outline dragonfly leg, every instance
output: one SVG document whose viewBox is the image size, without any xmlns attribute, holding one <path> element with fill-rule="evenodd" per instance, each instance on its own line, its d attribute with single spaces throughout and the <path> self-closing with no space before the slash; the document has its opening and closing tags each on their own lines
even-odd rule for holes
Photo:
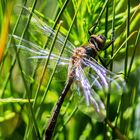
<svg viewBox="0 0 140 140">
<path fill-rule="evenodd" d="M 103 60 L 99 55 L 98 57 L 101 63 L 105 68 L 106 66 L 106 65 Z"/>
<path fill-rule="evenodd" d="M 93 34 L 96 27 L 98 23 L 96 22 L 91 26 L 93 27 L 90 27 L 88 31 L 89 35 L 92 35 Z"/>
<path fill-rule="evenodd" d="M 113 39 L 107 43 L 103 49 L 104 50 L 105 50 L 111 45 L 114 43 L 115 39 Z"/>
</svg>

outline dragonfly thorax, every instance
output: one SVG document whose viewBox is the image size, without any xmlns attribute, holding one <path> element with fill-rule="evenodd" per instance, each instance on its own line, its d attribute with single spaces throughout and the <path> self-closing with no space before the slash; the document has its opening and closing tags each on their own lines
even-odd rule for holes
<svg viewBox="0 0 140 140">
<path fill-rule="evenodd" d="M 74 52 L 73 56 L 72 57 L 72 64 L 74 64 L 80 61 L 80 59 L 84 58 L 84 57 L 88 58 L 92 58 L 90 57 L 95 58 L 97 55 L 98 51 L 103 50 L 105 45 L 106 39 L 104 36 L 100 35 L 91 35 L 90 40 L 89 38 L 89 43 L 86 45 L 84 45 L 75 49 Z"/>
<path fill-rule="evenodd" d="M 82 58 L 86 57 L 86 49 L 83 47 L 79 47 L 75 49 L 72 57 L 72 63 L 73 65 L 79 62 Z"/>
<path fill-rule="evenodd" d="M 95 58 L 97 54 L 97 51 L 93 44 L 89 43 L 90 44 L 84 45 L 75 49 L 72 57 L 72 61 L 71 61 L 74 66 L 75 64 L 78 65 L 80 65 L 78 64 L 82 65 L 80 64 L 82 59 L 85 58 L 89 59 L 92 58 L 90 57 Z"/>
</svg>

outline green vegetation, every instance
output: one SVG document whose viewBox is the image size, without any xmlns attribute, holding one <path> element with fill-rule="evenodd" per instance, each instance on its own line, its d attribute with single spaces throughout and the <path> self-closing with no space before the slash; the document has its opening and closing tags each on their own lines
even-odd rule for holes
<svg viewBox="0 0 140 140">
<path fill-rule="evenodd" d="M 34 53 L 27 49 L 21 49 L 25 46 L 29 48 L 36 47 L 31 43 L 33 43 L 42 48 L 51 51 L 59 56 L 61 55 L 61 50 L 64 49 L 62 56 L 70 58 L 71 54 L 64 50 L 65 46 L 69 39 L 76 47 L 87 43 L 90 36 L 88 32 L 95 34 L 100 34 L 105 35 L 108 41 L 115 39 L 114 44 L 99 54 L 107 69 L 121 75 L 126 80 L 127 90 L 123 94 L 117 89 L 111 89 L 107 95 L 101 91 L 97 91 L 106 107 L 107 115 L 107 119 L 103 122 L 99 122 L 95 115 L 88 114 L 84 112 L 84 107 L 78 103 L 80 97 L 77 97 L 78 88 L 74 83 L 67 95 L 61 109 L 53 136 L 53 140 L 86 140 L 121 139 L 140 140 L 140 80 L 140 36 L 140 5 L 139 1 L 121 0 L 64 0 L 52 0 L 40 1 L 34 0 L 26 1 L 19 1 L 1 0 L 0 9 L 0 95 L 0 139 L 17 140 L 34 140 L 43 139 L 45 131 L 48 125 L 49 119 L 60 95 L 66 83 L 68 69 L 68 65 L 63 65 L 51 59 L 33 59 L 35 53 Z M 60 34 L 57 32 L 61 32 L 64 36 L 62 46 L 57 46 L 56 40 Z M 48 26 L 55 30 L 57 34 L 50 34 Z M 10 20 L 10 27 L 6 26 L 5 22 L 6 20 L 7 26 Z M 5 33 L 9 30 L 9 36 Z"/>
</svg>

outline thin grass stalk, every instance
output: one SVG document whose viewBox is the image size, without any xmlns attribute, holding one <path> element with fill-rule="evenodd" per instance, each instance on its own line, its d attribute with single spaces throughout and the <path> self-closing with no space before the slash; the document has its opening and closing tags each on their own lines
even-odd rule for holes
<svg viewBox="0 0 140 140">
<path fill-rule="evenodd" d="M 26 92 L 27 97 L 29 102 L 29 106 L 30 112 L 32 114 L 30 114 L 34 125 L 35 131 L 37 135 L 38 139 L 40 139 L 41 140 L 39 132 L 36 121 L 35 120 L 35 115 L 34 115 L 31 103 L 30 98 L 30 90 L 28 88 L 28 84 L 27 86 L 26 79 L 24 77 L 24 73 L 22 72 L 22 68 L 20 60 L 18 53 L 18 51 L 14 46 L 14 49 L 16 53 L 16 57 L 18 64 L 19 68 L 21 71 L 21 75 L 24 85 Z"/>
<path fill-rule="evenodd" d="M 41 79 L 38 87 L 35 94 L 35 102 L 34 102 L 32 107 L 35 109 L 35 104 L 37 100 L 38 96 L 38 91 L 39 93 L 40 88 L 44 75 L 47 68 L 48 62 L 49 64 L 49 59 L 50 57 L 55 43 L 60 29 L 62 22 L 60 22 L 58 26 L 58 28 L 54 37 L 53 41 L 51 45 L 49 55 L 48 53 L 48 58 L 45 63 L 43 70 L 41 74 Z M 27 135 L 27 140 L 28 138 L 28 137 L 32 131 L 32 127 L 30 127 Z"/>
<path fill-rule="evenodd" d="M 74 115 L 74 113 L 77 111 L 79 104 L 76 105 L 76 107 L 73 110 L 70 115 L 67 117 L 66 121 L 64 121 L 63 125 L 62 124 L 60 128 L 58 128 L 58 131 L 56 133 L 54 137 L 55 140 L 63 130 L 66 124 L 68 123 L 72 116 Z M 64 117 L 66 115 L 67 111 L 71 103 L 71 102 L 73 100 L 74 97 L 74 95 L 73 95 L 74 93 L 72 93 L 72 95 L 70 97 L 68 103 L 66 104 L 66 107 L 64 113 L 62 115 Z M 75 109 L 76 109 L 76 110 Z M 74 111 L 75 110 L 75 111 Z M 73 113 L 72 113 L 73 112 Z"/>
<path fill-rule="evenodd" d="M 54 29 L 55 29 L 58 22 L 63 12 L 66 7 L 66 5 L 67 5 L 69 0 L 66 0 L 62 8 L 58 14 L 58 16 L 57 16 L 53 27 L 51 28 Z M 36 96 L 35 94 L 36 98 L 38 95 L 39 89 L 40 91 L 40 87 L 42 83 L 41 81 L 39 85 L 38 86 L 38 87 L 36 91 Z M 46 39 L 46 43 L 45 41 L 43 48 L 44 50 L 47 46 L 49 42 L 49 39 Z M 32 74 L 33 79 L 35 76 L 36 71 L 38 67 L 38 66 L 37 64 Z M 31 83 L 30 86 L 30 90 L 32 90 L 33 83 Z M 50 37 L 47 38 L 49 38 L 53 35 L 51 34 L 50 33 Z M 36 102 L 36 100 L 34 103 L 35 106 Z M 47 67 L 47 66 L 46 65 L 46 67 Z M 34 106 L 33 107 L 34 109 Z"/>
<path fill-rule="evenodd" d="M 129 139 L 125 136 L 127 135 L 122 134 L 118 128 L 113 126 L 111 122 L 108 120 L 107 119 L 107 123 L 109 126 L 115 133 L 120 140 L 127 140 Z"/>
<path fill-rule="evenodd" d="M 117 115 L 115 119 L 115 127 L 117 127 L 118 124 L 119 115 L 121 110 L 121 105 L 123 100 L 122 100 L 122 98 L 120 100 L 119 104 L 118 104 Z M 115 58 L 116 55 L 117 55 L 118 52 L 119 52 L 121 48 L 123 47 L 123 43 L 120 48 L 118 49 L 118 52 L 114 54 L 112 53 L 111 57 L 112 56 L 112 60 L 113 60 L 113 58 Z M 112 44 L 112 47 L 113 47 L 114 44 Z M 128 38 L 127 40 L 129 40 Z M 115 6 L 115 5 L 114 5 Z M 115 11 L 114 12 L 115 12 Z M 114 33 L 114 32 L 113 32 Z M 125 43 L 124 43 L 125 44 Z M 113 48 L 112 48 L 113 49 Z M 113 51 L 113 50 L 112 51 Z M 111 63 L 112 64 L 112 63 Z"/>
<path fill-rule="evenodd" d="M 8 82 L 10 79 L 12 70 L 14 66 L 14 63 L 13 66 L 11 66 L 8 74 L 5 81 L 4 80 L 4 84 L 2 88 L 2 97 L 4 94 L 4 92 L 8 83 Z M 0 72 L 2 69 L 3 65 L 8 53 L 8 49 L 11 44 L 11 39 L 13 38 L 10 38 L 10 39 L 7 46 L 8 46 L 5 51 L 4 53 L 3 60 L 0 66 Z M 17 20 L 16 21 L 14 28 L 12 32 L 12 34 L 14 34 L 16 30 L 20 19 L 23 11 L 22 9 L 19 15 Z M 27 0 L 26 2 L 25 0 L 24 5 L 26 5 Z"/>
<path fill-rule="evenodd" d="M 131 94 L 130 95 L 130 101 L 129 99 L 130 104 L 129 107 L 130 105 L 134 114 L 136 103 L 136 101 L 135 103 L 137 95 L 136 88 L 135 86 L 132 90 Z M 133 115 L 131 115 L 128 119 L 126 124 L 125 127 L 125 135 L 127 135 L 128 136 L 131 130 L 131 124 L 133 117 Z"/>
<path fill-rule="evenodd" d="M 136 33 L 138 32 L 136 31 L 135 31 L 131 33 L 128 37 L 121 45 L 113 55 L 109 62 L 108 61 L 107 66 L 112 62 L 119 52 L 130 38 Z"/>
<path fill-rule="evenodd" d="M 57 17 L 56 18 L 53 26 L 52 29 L 55 29 L 57 24 L 61 17 L 65 9 L 66 8 L 69 1 L 70 0 L 66 0 L 63 5 L 61 9 L 57 15 Z M 49 41 L 49 40 L 50 39 L 46 40 L 46 42 L 43 48 L 47 48 L 46 47 Z M 50 34 L 50 38 L 52 35 L 53 34 Z"/>
<path fill-rule="evenodd" d="M 65 0 L 65 1 L 62 7 L 55 20 L 55 25 L 54 23 L 53 29 L 55 29 L 57 23 L 60 19 L 65 9 L 66 8 L 69 1 L 70 0 Z"/>
<path fill-rule="evenodd" d="M 43 79 L 44 75 L 48 65 L 52 51 L 54 47 L 58 34 L 62 23 L 62 22 L 61 20 L 58 26 L 58 28 L 55 35 L 53 39 L 53 42 L 52 42 L 48 56 L 48 59 L 46 61 L 42 72 L 41 75 L 40 79 L 41 79 L 39 83 L 39 85 L 36 91 L 35 96 L 35 102 L 33 103 L 33 107 L 35 110 L 35 104 L 37 100 L 38 95 Z"/>
<path fill-rule="evenodd" d="M 72 117 L 76 112 L 78 109 L 78 107 L 79 103 L 73 110 L 69 116 L 64 122 L 63 124 L 58 130 L 56 134 L 53 139 L 56 140 L 57 140 L 60 133 L 62 133 L 62 132 L 65 127 L 67 123 L 68 125 L 68 123 Z"/>
<path fill-rule="evenodd" d="M 128 70 L 128 75 L 127 73 L 128 77 L 129 77 L 132 67 L 133 64 L 136 51 L 138 42 L 140 37 L 140 31 L 139 29 L 136 39 L 134 46 L 134 50 L 131 58 L 130 63 Z"/>
<path fill-rule="evenodd" d="M 131 91 L 129 97 L 130 95 L 129 105 L 132 109 L 133 113 L 134 113 L 136 105 L 136 101 L 135 103 L 137 95 L 136 88 L 136 86 L 134 86 Z M 131 130 L 131 124 L 133 117 L 133 115 L 131 115 L 127 120 L 127 122 L 125 126 L 125 135 L 127 135 L 128 136 Z"/>
<path fill-rule="evenodd" d="M 127 19 L 126 28 L 127 32 L 126 35 L 126 39 L 127 39 L 130 33 L 130 0 L 127 0 Z M 126 44 L 126 48 L 125 61 L 125 66 L 124 70 L 125 78 L 127 78 L 127 70 L 128 60 L 128 56 L 129 44 L 127 40 Z"/>
<path fill-rule="evenodd" d="M 116 2 L 117 1 L 113 0 L 113 14 L 112 27 L 112 40 L 114 40 L 115 36 L 114 31 L 115 33 L 115 10 Z M 114 43 L 112 43 L 112 46 L 111 57 L 113 57 L 114 51 Z M 117 127 L 118 115 L 117 115 L 115 119 L 115 127 Z M 110 64 L 110 70 L 114 69 L 113 68 L 113 60 Z M 120 108 L 119 110 L 121 102 L 120 100 L 120 105 L 119 103 L 118 108 L 117 112 L 119 112 L 116 114 L 119 114 Z"/>
<path fill-rule="evenodd" d="M 58 16 L 57 16 L 53 27 L 52 28 L 52 29 L 56 29 L 55 28 L 61 16 L 69 1 L 70 0 L 66 0 L 63 6 L 62 7 L 62 8 L 58 14 Z M 39 91 L 42 83 L 42 82 L 41 80 L 36 91 L 35 96 L 35 100 L 33 106 L 34 110 L 35 109 L 35 105 L 37 100 Z M 38 67 L 38 66 L 37 64 L 32 74 L 33 79 L 35 76 L 36 71 Z M 32 131 L 33 126 L 32 125 L 31 123 L 30 130 L 26 132 L 28 133 L 27 136 L 28 138 L 29 136 L 29 135 Z M 46 41 L 43 47 L 45 49 L 49 41 L 49 39 L 46 39 Z M 30 90 L 32 90 L 33 84 L 32 82 L 29 87 L 30 87 Z M 47 61 L 46 68 L 48 64 L 48 63 Z M 48 62 L 49 58 L 49 56 L 47 60 Z M 41 76 L 42 78 L 45 76 Z M 49 54 L 50 56 L 51 51 Z M 52 34 L 49 35 L 52 36 Z"/>
<path fill-rule="evenodd" d="M 109 0 L 106 0 L 100 13 L 99 14 L 98 18 L 97 19 L 90 29 L 89 28 L 89 33 L 90 35 L 94 34 L 95 29 L 97 26 L 103 14 L 105 9 L 106 9 L 107 4 Z"/>
<path fill-rule="evenodd" d="M 130 21 L 131 23 L 134 17 L 135 15 L 136 17 L 138 10 L 139 12 L 140 6 L 140 4 L 131 10 L 130 11 L 130 15 L 133 11 L 133 15 L 131 17 Z"/>
<path fill-rule="evenodd" d="M 66 105 L 64 112 L 61 116 L 65 117 L 63 116 L 65 116 L 70 105 L 72 100 L 73 100 L 74 96 L 73 93 L 72 93 L 67 104 Z M 59 127 L 58 130 L 55 135 L 57 135 L 57 132 L 59 136 L 59 131 L 60 129 L 61 127 L 63 129 L 63 128 L 66 124 L 64 126 L 64 122 L 63 125 L 62 124 L 60 128 Z M 68 117 L 69 119 L 69 116 Z"/>
<path fill-rule="evenodd" d="M 67 104 L 66 105 L 64 112 L 62 115 L 63 116 L 65 116 L 70 105 L 72 100 L 73 100 L 74 96 L 72 93 Z"/>
<path fill-rule="evenodd" d="M 105 35 L 106 39 L 108 35 L 107 36 L 108 30 L 108 13 L 109 15 L 108 11 L 109 9 L 108 2 L 107 2 L 105 14 Z M 107 53 L 105 49 L 105 56 L 104 55 L 105 59 L 107 54 L 106 53 Z"/>
<path fill-rule="evenodd" d="M 123 104 L 125 104 L 125 102 L 123 102 L 125 99 L 125 95 L 122 95 L 121 98 L 121 102 L 122 100 L 120 107 L 120 113 L 121 111 L 120 120 L 120 124 L 122 125 L 121 129 L 123 132 L 123 133 L 127 135 L 128 134 L 128 130 L 130 125 L 129 123 L 131 123 L 129 118 L 127 121 L 127 123 L 125 123 L 124 119 L 123 114 L 125 110 L 123 107 Z M 128 59 L 129 43 L 129 39 L 126 43 L 125 50 L 126 50 L 125 57 L 124 70 L 124 74 L 126 82 L 127 82 L 128 78 L 127 74 L 128 70 Z M 127 14 L 126 29 L 126 41 L 128 37 L 129 37 L 130 31 L 130 0 L 127 0 Z M 128 94 L 129 94 L 128 96 L 130 100 L 128 106 L 131 106 L 131 99 L 133 95 L 129 92 Z"/>
<path fill-rule="evenodd" d="M 107 36 L 108 28 L 108 13 L 109 7 L 108 6 L 108 2 L 107 2 L 106 6 L 105 9 L 106 7 L 105 20 L 105 36 L 107 39 L 108 34 Z M 106 112 L 107 114 L 106 116 L 108 119 L 109 111 L 110 97 L 110 93 L 109 91 L 107 95 L 106 108 Z M 107 132 L 108 128 L 107 123 L 105 120 L 104 131 L 104 139 L 107 139 Z M 104 54 L 104 58 L 108 57 L 107 56 L 107 52 L 105 49 Z M 104 62 L 105 64 L 107 63 L 105 62 Z"/>
<path fill-rule="evenodd" d="M 134 111 L 136 104 L 135 103 L 137 94 L 136 90 L 136 86 L 132 88 L 132 92 L 129 93 L 131 93 L 130 96 L 130 106 L 132 107 L 133 111 Z M 128 77 L 126 78 L 129 78 L 129 76 L 131 69 L 133 63 L 136 50 L 137 42 L 138 44 L 139 35 L 140 33 L 138 32 L 136 40 L 134 46 L 135 46 L 134 49 L 130 63 L 128 71 L 128 76 L 127 74 Z M 127 122 L 128 122 L 126 125 L 126 129 L 125 134 L 128 135 L 129 133 L 130 128 L 131 126 L 131 122 L 133 117 L 132 116 L 130 117 L 129 118 Z"/>
<path fill-rule="evenodd" d="M 11 74 L 16 62 L 16 56 L 15 56 L 12 61 L 9 72 L 4 82 L 4 84 L 2 90 L 2 94 L 1 94 L 3 97 L 4 93 L 4 92 L 8 83 L 9 79 L 10 81 Z M 28 27 L 30 20 L 31 17 L 29 17 L 29 19 L 22 33 L 22 37 L 21 37 L 22 39 Z M 31 10 L 33 10 L 36 3 L 36 0 L 35 0 L 33 5 L 33 9 Z M 18 48 L 17 53 L 19 53 L 19 49 Z M 21 71 L 22 71 L 22 70 L 21 69 Z"/>
<path fill-rule="evenodd" d="M 69 91 L 72 84 L 74 80 L 75 73 L 75 69 L 73 69 L 70 74 L 67 82 L 58 100 L 52 113 L 51 117 L 49 121 L 48 126 L 45 132 L 45 140 L 50 140 L 52 138 L 54 131 L 57 121 L 58 116 L 60 112 L 61 107 L 68 92 Z"/>
<path fill-rule="evenodd" d="M 113 11 L 112 16 L 113 17 L 112 20 L 112 31 L 111 40 L 113 40 L 114 40 L 115 36 L 114 31 L 115 33 L 115 11 L 116 1 L 114 0 L 112 2 L 113 7 Z M 109 104 L 110 100 L 110 91 L 107 95 L 107 117 L 108 119 L 109 110 L 109 106 L 110 102 Z M 111 47 L 111 58 L 113 56 L 114 52 L 114 41 L 113 41 Z M 113 66 L 113 60 L 110 64 L 110 69 L 112 72 Z M 108 124 L 106 120 L 106 126 Z M 110 89 L 112 87 L 109 87 L 109 91 Z"/>
<path fill-rule="evenodd" d="M 138 95 L 136 84 L 132 90 L 132 94 L 130 95 L 132 95 L 131 102 L 131 106 L 134 114 L 136 110 L 137 102 L 136 103 Z M 129 121 L 128 125 L 129 124 L 127 133 L 128 132 L 132 131 L 131 130 L 131 126 L 133 125 L 131 125 L 133 120 L 133 116 L 132 114 L 129 120 Z M 134 139 L 135 135 L 133 132 L 133 137 Z M 125 134 L 128 135 L 129 135 L 129 133 Z"/>
<path fill-rule="evenodd" d="M 2 22 L 4 15 L 3 16 L 3 11 L 2 8 L 3 10 L 3 5 L 1 1 L 0 8 L 0 16 L 1 14 L 0 19 L 0 31 L 2 27 L 1 24 L 2 26 Z"/>
<path fill-rule="evenodd" d="M 57 18 L 56 19 L 54 25 L 52 29 L 55 29 L 58 22 L 62 14 L 62 13 L 66 7 L 66 6 L 69 0 L 66 0 L 62 8 L 58 14 Z M 35 94 L 35 97 L 37 97 L 38 96 L 38 92 L 39 92 L 42 83 L 42 81 L 40 81 L 39 85 L 38 85 L 38 88 L 37 87 L 36 94 Z M 45 49 L 49 41 L 49 39 L 46 40 L 46 42 L 43 47 Z M 38 65 L 36 66 L 35 70 L 34 69 L 33 76 L 32 77 L 34 77 L 35 76 L 35 71 L 36 71 L 36 69 L 37 69 Z M 36 99 L 35 102 L 34 101 L 33 108 L 35 107 L 35 104 L 36 104 Z M 50 51 L 49 56 L 51 53 L 53 48 L 50 49 L 51 51 Z M 30 88 L 32 88 L 32 84 L 30 85 Z M 47 62 L 47 65 L 46 65 L 47 68 L 48 62 Z M 48 57 L 48 60 L 47 61 L 49 60 L 49 57 Z M 49 35 L 52 36 L 52 34 Z M 43 77 L 42 77 L 43 78 Z M 36 98 L 37 99 L 37 98 Z"/>
<path fill-rule="evenodd" d="M 108 11 L 109 9 L 108 2 L 107 2 L 105 16 L 105 35 L 106 39 L 108 35 L 107 36 L 108 30 L 108 13 L 109 15 Z M 107 52 L 105 48 L 104 54 L 104 58 L 108 57 L 107 56 Z M 105 64 L 107 63 L 105 62 L 104 62 Z"/>
<path fill-rule="evenodd" d="M 116 2 L 117 1 L 113 0 L 113 12 L 112 16 L 113 14 L 112 25 L 112 33 L 111 40 L 114 40 L 115 36 L 115 10 Z M 112 43 L 111 52 L 111 57 L 113 57 L 114 51 L 114 43 Z M 112 72 L 113 66 L 113 60 L 112 63 L 110 65 L 110 69 Z"/>
<path fill-rule="evenodd" d="M 8 45 L 6 46 L 8 46 L 5 51 L 3 56 L 3 60 L 0 64 L 0 71 L 1 71 L 6 58 L 8 53 L 8 49 L 11 44 L 11 37 L 9 41 L 8 40 Z M 23 9 L 22 9 L 19 15 L 17 20 L 16 21 L 15 25 L 12 31 L 12 36 L 14 34 L 18 26 L 20 18 L 21 18 L 23 11 Z M 27 0 L 26 0 L 23 5 L 25 6 L 27 2 Z"/>
<path fill-rule="evenodd" d="M 57 24 L 61 17 L 65 9 L 66 8 L 69 1 L 70 0 L 66 0 L 63 5 L 61 9 L 57 15 L 57 17 L 56 18 L 53 26 L 52 29 L 55 29 Z M 45 44 L 43 48 L 46 48 L 49 42 L 49 39 L 47 39 Z M 50 34 L 49 38 L 53 35 L 51 34 Z"/>
</svg>

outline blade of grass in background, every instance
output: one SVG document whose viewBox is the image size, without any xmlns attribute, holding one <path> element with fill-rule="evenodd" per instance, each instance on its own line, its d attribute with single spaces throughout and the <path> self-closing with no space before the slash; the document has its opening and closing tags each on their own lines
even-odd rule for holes
<svg viewBox="0 0 140 140">
<path fill-rule="evenodd" d="M 137 36 L 134 46 L 135 46 L 134 49 L 130 63 L 128 71 L 128 78 L 131 71 L 132 67 L 132 66 L 134 62 L 134 59 L 137 47 L 140 36 L 140 31 L 139 29 Z"/>
<path fill-rule="evenodd" d="M 126 25 L 127 31 L 126 37 L 127 39 L 130 33 L 130 0 L 127 0 L 127 19 L 126 23 L 127 21 Z M 124 72 L 126 78 L 127 76 L 127 72 L 128 58 L 128 54 L 129 44 L 127 40 L 126 44 L 126 48 L 125 61 L 125 65 Z"/>
<path fill-rule="evenodd" d="M 13 10 L 14 1 L 8 1 L 6 7 L 5 6 L 5 11 L 2 19 L 1 20 L 2 26 L 1 27 L 0 42 L 0 63 L 1 63 L 5 47 L 6 47 L 7 39 L 8 38 L 9 26 L 11 16 L 12 8 Z M 1 7 L 0 9 L 2 9 L 2 4 Z M 1 14 L 3 14 L 2 11 Z"/>
<path fill-rule="evenodd" d="M 98 16 L 97 20 L 95 21 L 93 26 L 89 29 L 89 33 L 90 35 L 95 33 L 94 32 L 94 31 L 100 20 L 105 9 L 106 9 L 108 2 L 108 0 L 106 0 L 99 15 Z M 107 17 L 106 16 L 106 18 L 107 18 Z"/>
</svg>

